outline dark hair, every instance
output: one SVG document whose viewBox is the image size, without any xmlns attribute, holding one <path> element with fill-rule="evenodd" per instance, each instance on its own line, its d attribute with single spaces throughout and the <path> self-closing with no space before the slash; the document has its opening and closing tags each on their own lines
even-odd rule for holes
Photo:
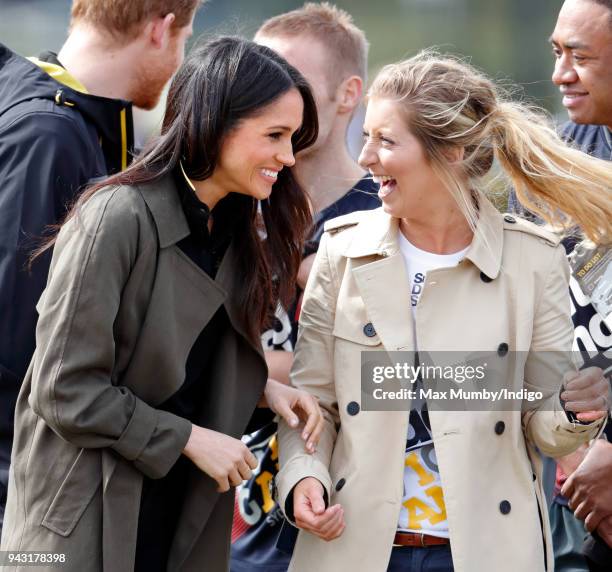
<svg viewBox="0 0 612 572">
<path fill-rule="evenodd" d="M 253 116 L 294 87 L 300 92 L 304 103 L 303 122 L 292 138 L 294 154 L 315 143 L 318 133 L 316 106 L 308 83 L 299 72 L 273 51 L 248 40 L 225 36 L 207 41 L 192 50 L 171 83 L 160 136 L 154 139 L 127 169 L 96 184 L 85 191 L 68 214 L 69 219 L 97 191 L 110 185 L 138 185 L 153 182 L 174 171 L 181 160 L 187 176 L 195 180 L 204 180 L 211 176 L 216 167 L 224 137 L 243 120 Z M 295 280 L 301 259 L 304 238 L 312 220 L 307 198 L 288 167 L 280 172 L 272 194 L 261 205 L 266 238 L 262 240 L 258 227 L 258 201 L 247 195 L 232 196 L 235 246 L 245 261 L 237 270 L 236 283 L 243 323 L 255 341 L 271 318 L 277 302 L 288 306 L 295 294 Z M 33 255 L 40 254 L 54 243 L 54 237 Z"/>
</svg>

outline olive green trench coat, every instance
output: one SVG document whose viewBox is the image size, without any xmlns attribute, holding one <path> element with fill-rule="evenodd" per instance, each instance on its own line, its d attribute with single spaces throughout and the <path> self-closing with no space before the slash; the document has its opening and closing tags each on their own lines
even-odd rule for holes
<svg viewBox="0 0 612 572">
<path fill-rule="evenodd" d="M 173 180 L 169 177 L 142 187 L 117 187 L 100 190 L 60 232 L 54 253 L 47 287 L 38 305 L 37 347 L 22 388 L 15 413 L 15 436 L 1 549 L 65 553 L 67 562 L 61 570 L 80 571 L 129 572 L 133 571 L 142 477 L 163 478 L 176 461 L 190 436 L 191 422 L 155 407 L 167 399 L 184 383 L 186 359 L 198 335 L 223 303 L 232 324 L 222 335 L 211 373 L 211 388 L 201 409 L 200 425 L 239 438 L 245 430 L 265 386 L 267 371 L 260 347 L 250 342 L 233 304 L 234 277 L 239 255 L 231 244 L 213 281 L 178 248 L 176 243 L 190 233 Z M 234 492 L 217 494 L 215 481 L 193 466 L 167 569 L 215 572 L 227 569 Z"/>
</svg>

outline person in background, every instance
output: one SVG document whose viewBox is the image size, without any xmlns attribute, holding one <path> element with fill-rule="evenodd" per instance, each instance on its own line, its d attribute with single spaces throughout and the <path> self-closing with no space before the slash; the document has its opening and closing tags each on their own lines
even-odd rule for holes
<svg viewBox="0 0 612 572">
<path fill-rule="evenodd" d="M 161 132 L 127 169 L 96 184 L 82 194 L 56 237 L 48 283 L 39 303 L 36 349 L 18 398 L 2 550 L 32 550 L 64 554 L 65 560 L 52 562 L 69 571 L 144 572 L 187 570 L 227 571 L 235 486 L 250 476 L 257 461 L 240 439 L 249 425 L 254 430 L 273 417 L 267 407 L 296 427 L 301 416 L 315 446 L 323 423 L 316 401 L 304 392 L 268 379 L 259 333 L 272 317 L 276 302 L 290 299 L 310 214 L 306 197 L 291 173 L 295 153 L 315 142 L 317 131 L 316 106 L 306 80 L 274 51 L 241 38 L 220 36 L 193 49 L 170 86 Z"/>
<path fill-rule="evenodd" d="M 255 41 L 271 48 L 284 57 L 304 75 L 313 89 L 319 117 L 319 134 L 315 144 L 297 155 L 294 171 L 299 182 L 308 192 L 314 217 L 314 224 L 308 235 L 304 256 L 298 276 L 295 299 L 288 313 L 281 309 L 277 314 L 276 327 L 264 332 L 262 338 L 271 377 L 288 384 L 288 375 L 292 360 L 292 350 L 297 334 L 297 318 L 301 293 L 309 274 L 326 221 L 337 216 L 358 210 L 374 209 L 380 205 L 375 185 L 350 155 L 347 145 L 347 131 L 350 121 L 362 100 L 363 87 L 366 79 L 368 45 L 363 31 L 356 27 L 349 13 L 327 3 L 307 3 L 303 7 L 267 20 L 255 34 Z M 275 422 L 248 438 L 248 444 L 261 462 L 251 479 L 239 488 L 233 534 L 231 572 L 249 572 L 254 571 L 279 572 L 287 570 L 291 552 L 291 544 L 284 543 L 281 551 L 276 547 L 279 531 L 284 520 L 281 512 L 271 493 L 271 484 L 277 472 L 278 458 Z"/>
<path fill-rule="evenodd" d="M 570 119 L 561 129 L 563 138 L 592 156 L 608 161 L 612 160 L 612 0 L 566 0 L 559 13 L 555 28 L 550 39 L 556 60 L 552 80 L 559 88 Z M 612 563 L 612 442 L 612 433 L 609 424 L 606 431 L 607 439 L 598 439 L 588 451 L 586 446 L 567 458 L 558 459 L 554 501 L 550 509 L 557 571 L 564 572 L 609 570 Z M 574 328 L 574 350 L 579 352 L 585 366 L 598 365 L 610 374 L 612 366 L 612 331 L 583 290 L 573 274 L 570 278 L 570 290 Z M 582 547 L 585 534 L 584 525 L 572 516 L 572 509 L 593 533 Z M 575 247 L 573 242 L 566 242 L 568 254 Z"/>
<path fill-rule="evenodd" d="M 609 164 L 566 147 L 541 113 L 511 99 L 486 76 L 465 62 L 427 50 L 405 61 L 383 67 L 370 88 L 364 126 L 365 144 L 358 162 L 379 182 L 383 207 L 370 212 L 351 213 L 328 222 L 306 289 L 300 317 L 300 333 L 291 374 L 292 384 L 316 396 L 325 414 L 325 430 L 313 456 L 303 454 L 300 431 L 279 421 L 280 470 L 276 480 L 278 500 L 288 519 L 300 528 L 290 569 L 296 572 L 319 570 L 442 572 L 542 572 L 553 568 L 550 532 L 542 486 L 541 452 L 550 455 L 566 455 L 601 432 L 609 405 L 609 388 L 601 370 L 595 366 L 577 373 L 570 354 L 572 337 L 568 290 L 568 265 L 560 236 L 514 216 L 500 214 L 487 198 L 487 177 L 496 159 L 524 201 L 544 219 L 567 228 L 579 223 L 591 239 L 605 243 L 612 239 L 612 170 Z M 363 352 L 377 351 L 384 364 L 386 353 L 400 350 L 434 355 L 434 362 L 448 360 L 433 352 L 490 352 L 506 366 L 501 380 L 505 389 L 542 392 L 538 403 L 475 411 L 469 402 L 457 403 L 457 408 L 431 407 L 430 399 L 390 401 L 377 407 L 363 400 Z M 397 388 L 397 378 L 387 388 Z"/>
<path fill-rule="evenodd" d="M 183 60 L 185 44 L 192 32 L 192 22 L 199 0 L 73 0 L 69 35 L 59 53 L 46 52 L 35 58 L 24 59 L 0 44 L 0 428 L 0 530 L 2 526 L 13 434 L 13 421 L 16 399 L 35 347 L 36 304 L 45 286 L 51 256 L 50 252 L 40 257 L 28 269 L 28 257 L 49 226 L 55 225 L 63 219 L 67 209 L 88 181 L 126 168 L 131 160 L 133 144 L 132 104 L 148 110 L 156 105 L 166 84 Z"/>
</svg>

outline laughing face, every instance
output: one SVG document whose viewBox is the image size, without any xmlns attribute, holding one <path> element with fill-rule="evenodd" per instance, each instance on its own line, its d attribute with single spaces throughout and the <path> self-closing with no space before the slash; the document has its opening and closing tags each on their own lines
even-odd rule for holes
<svg viewBox="0 0 612 572">
<path fill-rule="evenodd" d="M 301 125 L 304 107 L 302 98 L 298 90 L 294 88 L 285 93 L 254 116 L 243 120 L 226 137 L 221 147 L 219 160 L 213 174 L 207 182 L 223 189 L 225 194 L 232 192 L 248 195 L 258 200 L 262 200 L 268 198 L 281 170 L 286 167 L 291 167 L 295 163 L 291 138 Z"/>
<path fill-rule="evenodd" d="M 406 119 L 402 113 L 401 104 L 389 99 L 372 98 L 368 103 L 364 124 L 364 133 L 365 143 L 359 159 L 359 164 L 370 172 L 376 182 L 380 184 L 379 196 L 382 200 L 384 211 L 397 218 L 412 216 L 419 212 L 425 213 L 435 206 L 439 198 L 448 199 L 448 193 L 428 161 L 421 143 L 408 129 Z"/>
<path fill-rule="evenodd" d="M 556 60 L 552 80 L 559 88 L 563 97 L 563 105 L 567 110 L 571 120 L 580 124 L 601 124 L 612 128 L 612 104 L 609 99 L 612 88 L 612 13 L 607 7 L 589 0 L 566 0 L 560 11 L 555 29 L 550 39 Z"/>
</svg>

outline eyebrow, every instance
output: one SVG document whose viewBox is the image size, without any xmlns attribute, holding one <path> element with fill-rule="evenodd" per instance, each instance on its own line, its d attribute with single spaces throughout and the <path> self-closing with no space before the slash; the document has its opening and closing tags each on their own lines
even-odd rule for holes
<svg viewBox="0 0 612 572">
<path fill-rule="evenodd" d="M 589 46 L 586 44 L 578 41 L 574 41 L 570 40 L 570 41 L 563 43 L 563 47 L 570 49 L 589 49 Z M 560 46 L 559 42 L 553 39 L 553 36 L 549 36 L 548 42 L 557 46 Z"/>
<path fill-rule="evenodd" d="M 278 125 L 276 126 L 267 127 L 269 128 L 267 129 L 274 130 L 291 131 L 294 129 L 288 126 Z"/>
</svg>

